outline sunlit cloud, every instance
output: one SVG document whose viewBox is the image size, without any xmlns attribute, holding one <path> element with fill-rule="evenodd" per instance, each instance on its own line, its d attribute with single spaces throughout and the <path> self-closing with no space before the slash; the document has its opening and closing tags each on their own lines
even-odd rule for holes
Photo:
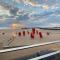
<svg viewBox="0 0 60 60">
<path fill-rule="evenodd" d="M 48 5 L 44 5 L 46 6 L 42 6 L 42 9 L 48 10 L 49 9 Z"/>
<path fill-rule="evenodd" d="M 60 22 L 60 2 L 59 4 L 60 0 L 59 1 L 55 0 L 57 1 L 53 0 L 7 0 L 4 2 L 4 0 L 3 3 L 5 3 L 5 5 L 3 4 L 2 6 L 0 3 L 0 26 L 9 26 L 13 24 L 14 26 L 18 26 L 17 25 L 17 23 L 20 24 L 21 22 L 21 25 L 30 26 L 30 27 L 34 26 L 38 26 L 36 27 L 41 26 L 60 26 L 58 23 Z M 16 22 L 16 24 L 14 25 L 14 22 Z M 1 3 L 2 0 L 0 1 Z M 10 1 L 10 3 L 8 2 Z"/>
<path fill-rule="evenodd" d="M 24 25 L 20 23 L 21 24 L 17 23 L 13 23 L 9 26 L 13 29 L 20 28 L 24 27 Z"/>
<path fill-rule="evenodd" d="M 34 6 L 41 6 L 36 2 L 31 1 L 33 0 L 24 0 L 24 2 L 23 0 L 24 4 Z"/>
<path fill-rule="evenodd" d="M 52 27 L 60 27 L 60 23 L 49 23 L 49 25 L 47 26 Z"/>
<path fill-rule="evenodd" d="M 10 16 L 12 15 L 8 12 L 10 11 L 3 8 L 5 7 L 0 6 L 0 15 L 5 15 L 3 14 Z"/>
</svg>

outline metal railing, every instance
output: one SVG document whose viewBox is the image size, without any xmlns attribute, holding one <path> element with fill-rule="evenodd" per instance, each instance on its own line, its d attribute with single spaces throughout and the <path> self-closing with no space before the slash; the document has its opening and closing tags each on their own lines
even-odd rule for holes
<svg viewBox="0 0 60 60">
<path fill-rule="evenodd" d="M 21 50 L 25 49 L 32 48 L 40 46 L 48 45 L 58 43 L 60 43 L 60 40 L 56 41 L 48 42 L 37 44 L 26 46 L 13 48 L 5 49 L 0 50 L 0 53 L 4 53 L 14 51 Z"/>
</svg>

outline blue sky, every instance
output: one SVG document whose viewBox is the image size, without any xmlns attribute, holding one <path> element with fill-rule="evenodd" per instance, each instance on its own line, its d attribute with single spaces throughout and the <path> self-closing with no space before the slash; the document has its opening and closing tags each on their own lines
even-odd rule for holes
<svg viewBox="0 0 60 60">
<path fill-rule="evenodd" d="M 17 23 L 21 24 L 28 27 L 60 27 L 60 0 L 0 0 L 0 27 L 7 27 L 14 23 L 14 22 Z"/>
</svg>

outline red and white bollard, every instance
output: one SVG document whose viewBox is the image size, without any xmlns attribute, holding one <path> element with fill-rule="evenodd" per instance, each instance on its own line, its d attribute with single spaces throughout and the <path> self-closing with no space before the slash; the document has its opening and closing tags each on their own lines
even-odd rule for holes
<svg viewBox="0 0 60 60">
<path fill-rule="evenodd" d="M 35 28 L 32 28 L 32 33 L 35 34 Z"/>
<path fill-rule="evenodd" d="M 38 30 L 36 30 L 37 35 L 38 34 Z"/>
<path fill-rule="evenodd" d="M 31 39 L 34 39 L 34 33 L 31 33 L 30 35 Z"/>
<path fill-rule="evenodd" d="M 23 31 L 23 36 L 25 36 L 25 31 Z"/>
<path fill-rule="evenodd" d="M 45 33 L 48 35 L 49 35 L 49 32 Z"/>
<path fill-rule="evenodd" d="M 42 33 L 43 32 L 39 32 L 39 38 L 43 38 Z"/>
<path fill-rule="evenodd" d="M 21 32 L 19 32 L 18 35 L 21 36 Z"/>
<path fill-rule="evenodd" d="M 27 32 L 29 36 L 29 31 L 27 31 Z"/>
</svg>

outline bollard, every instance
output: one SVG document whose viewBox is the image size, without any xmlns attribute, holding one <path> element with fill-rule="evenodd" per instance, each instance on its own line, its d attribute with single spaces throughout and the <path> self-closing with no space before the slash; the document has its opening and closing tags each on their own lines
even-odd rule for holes
<svg viewBox="0 0 60 60">
<path fill-rule="evenodd" d="M 25 31 L 23 31 L 23 36 L 25 36 Z"/>
<path fill-rule="evenodd" d="M 49 35 L 49 32 L 45 33 L 48 35 Z"/>
<path fill-rule="evenodd" d="M 27 31 L 27 32 L 29 36 L 29 31 Z"/>
<path fill-rule="evenodd" d="M 32 33 L 35 34 L 35 28 L 32 28 Z"/>
<path fill-rule="evenodd" d="M 30 33 L 32 34 L 30 35 L 31 39 L 34 39 L 34 33 Z"/>
<path fill-rule="evenodd" d="M 39 37 L 42 38 L 43 38 L 42 33 L 43 32 L 39 32 Z"/>
<path fill-rule="evenodd" d="M 37 35 L 38 34 L 38 30 L 36 30 Z"/>
<path fill-rule="evenodd" d="M 21 36 L 21 32 L 19 32 L 18 35 Z"/>
</svg>

